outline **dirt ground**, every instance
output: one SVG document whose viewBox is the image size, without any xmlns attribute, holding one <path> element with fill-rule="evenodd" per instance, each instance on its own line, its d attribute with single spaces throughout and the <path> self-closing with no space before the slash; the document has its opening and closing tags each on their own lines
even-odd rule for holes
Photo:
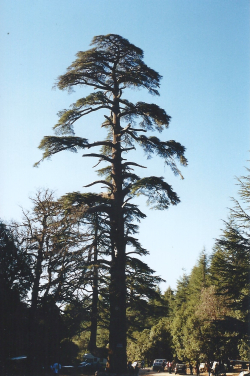
<svg viewBox="0 0 250 376">
<path fill-rule="evenodd" d="M 155 375 L 156 376 L 167 376 L 172 375 L 170 376 L 175 376 L 175 374 L 173 371 L 170 375 L 167 371 L 161 372 L 154 371 L 153 372 L 152 367 L 148 368 L 147 367 L 143 369 L 140 369 L 139 372 L 139 376 Z M 238 376 L 241 370 L 234 370 L 233 374 L 232 372 L 226 373 L 226 376 Z M 208 372 L 203 372 L 199 374 L 201 375 L 199 376 L 209 376 Z M 89 376 L 91 375 L 87 375 L 76 373 L 77 376 Z M 68 375 L 60 373 L 60 376 L 69 376 Z M 189 372 L 188 372 L 186 376 L 189 376 Z M 193 376 L 196 376 L 196 374 L 193 374 Z M 183 376 L 181 375 L 176 375 L 179 376 Z M 75 374 L 74 372 L 72 375 Z M 51 373 L 50 375 L 47 376 L 51 376 Z M 212 374 L 210 375 L 212 376 Z"/>
<path fill-rule="evenodd" d="M 162 375 L 169 376 L 167 375 L 175 376 L 175 374 L 173 371 L 170 375 L 167 371 L 162 372 L 152 371 L 152 368 L 144 368 L 139 370 L 139 376 L 145 375 L 146 376 L 147 374 L 151 375 L 155 375 L 164 376 Z M 240 370 L 237 372 L 233 372 L 235 373 L 229 372 L 231 373 L 226 373 L 227 376 L 237 376 L 239 374 Z M 203 372 L 199 374 L 201 375 L 199 376 L 209 376 L 208 372 Z M 186 376 L 189 376 L 189 374 L 188 372 Z M 194 373 L 193 376 L 196 376 Z M 210 375 L 212 375 L 211 373 Z"/>
</svg>

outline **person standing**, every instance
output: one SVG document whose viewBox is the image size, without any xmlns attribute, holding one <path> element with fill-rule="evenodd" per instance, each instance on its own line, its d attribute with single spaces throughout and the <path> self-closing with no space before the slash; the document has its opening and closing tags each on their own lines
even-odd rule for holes
<svg viewBox="0 0 250 376">
<path fill-rule="evenodd" d="M 59 374 L 59 370 L 61 369 L 61 364 L 57 363 L 54 363 L 53 367 L 52 365 L 51 368 L 52 369 L 54 374 Z"/>
<path fill-rule="evenodd" d="M 138 376 L 139 372 L 139 368 L 137 363 L 134 368 L 134 374 L 137 376 Z"/>
<path fill-rule="evenodd" d="M 161 366 L 162 369 L 162 373 L 165 369 L 166 364 L 165 361 L 162 362 L 162 368 Z"/>
<path fill-rule="evenodd" d="M 216 363 L 215 368 L 215 376 L 218 376 L 219 372 L 219 365 L 220 364 Z"/>
<path fill-rule="evenodd" d="M 132 374 L 134 370 L 132 366 L 132 362 L 130 361 L 129 360 L 127 366 L 129 375 L 131 375 Z"/>
<path fill-rule="evenodd" d="M 199 363 L 197 360 L 196 365 L 196 372 L 197 376 L 199 376 L 200 372 L 199 367 Z"/>
<path fill-rule="evenodd" d="M 193 367 L 191 363 L 189 363 L 190 376 L 191 375 L 193 375 Z"/>
<path fill-rule="evenodd" d="M 168 371 L 170 375 L 172 371 L 172 364 L 169 360 L 168 365 Z"/>
<path fill-rule="evenodd" d="M 207 371 L 209 375 L 210 376 L 211 372 L 211 365 L 209 361 L 207 364 Z"/>
</svg>

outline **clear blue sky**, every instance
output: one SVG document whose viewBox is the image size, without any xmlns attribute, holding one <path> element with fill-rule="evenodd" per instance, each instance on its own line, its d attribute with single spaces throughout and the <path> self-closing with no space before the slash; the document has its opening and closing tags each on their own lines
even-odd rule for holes
<svg viewBox="0 0 250 376">
<path fill-rule="evenodd" d="M 231 205 L 230 197 L 238 195 L 234 177 L 243 175 L 249 159 L 249 83 L 250 45 L 249 41 L 250 5 L 249 0 L 97 0 L 90 1 L 84 0 L 9 0 L 0 2 L 0 23 L 1 67 L 0 71 L 1 169 L 1 189 L 0 194 L 1 218 L 6 221 L 21 218 L 20 206 L 30 208 L 29 196 L 34 196 L 37 188 L 49 188 L 56 191 L 57 196 L 73 191 L 84 191 L 83 185 L 90 183 L 96 177 L 92 166 L 97 162 L 81 158 L 81 154 L 63 153 L 45 162 L 36 170 L 32 165 L 42 157 L 37 147 L 43 136 L 53 134 L 52 127 L 57 121 L 57 112 L 67 107 L 77 99 L 87 94 L 88 90 L 79 90 L 71 95 L 52 88 L 56 78 L 65 72 L 79 50 L 87 50 L 94 35 L 117 33 L 144 50 L 145 62 L 163 76 L 159 97 L 152 97 L 144 91 L 128 93 L 130 99 L 154 102 L 163 107 L 172 118 L 170 126 L 161 136 L 164 140 L 173 139 L 182 143 L 187 149 L 188 167 L 182 169 L 185 179 L 181 180 L 172 174 L 158 158 L 149 161 L 147 174 L 164 176 L 177 192 L 181 199 L 181 204 L 164 212 L 158 212 L 146 209 L 143 199 L 141 208 L 149 216 L 142 222 L 139 238 L 141 242 L 151 253 L 146 259 L 149 265 L 168 282 L 161 287 L 165 289 L 169 284 L 173 289 L 184 268 L 188 274 L 204 247 L 210 254 L 214 243 L 214 238 L 218 237 Z M 102 116 L 93 116 L 76 127 L 76 134 L 92 139 L 98 135 Z M 139 153 L 136 160 L 143 164 L 143 155 Z"/>
</svg>

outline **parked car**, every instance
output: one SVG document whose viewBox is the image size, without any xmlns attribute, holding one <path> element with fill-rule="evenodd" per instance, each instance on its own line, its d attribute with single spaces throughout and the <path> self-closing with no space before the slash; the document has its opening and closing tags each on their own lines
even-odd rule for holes
<svg viewBox="0 0 250 376">
<path fill-rule="evenodd" d="M 165 360 L 167 359 L 155 359 L 153 363 L 152 370 L 155 371 L 162 370 L 163 372 L 167 361 Z"/>
<path fill-rule="evenodd" d="M 63 374 L 68 375 L 72 375 L 70 374 L 74 373 L 74 371 L 75 367 L 71 365 L 62 365 L 60 373 L 61 372 Z"/>
<path fill-rule="evenodd" d="M 174 368 L 175 374 L 182 374 L 186 375 L 186 365 L 181 363 L 177 363 L 175 366 L 175 370 Z"/>
<path fill-rule="evenodd" d="M 222 376 L 226 375 L 226 373 L 227 365 L 225 364 L 221 364 L 217 361 L 214 361 L 212 365 L 211 372 L 215 375 L 217 373 L 217 374 Z M 216 368 L 217 368 L 217 372 L 216 372 Z"/>
<path fill-rule="evenodd" d="M 241 371 L 238 376 L 250 376 L 250 371 L 248 370 L 243 370 L 245 371 Z"/>
<path fill-rule="evenodd" d="M 107 361 L 107 359 L 105 358 L 101 358 L 95 357 L 91 354 L 90 353 L 84 355 L 83 358 L 84 361 L 79 364 L 78 369 L 81 373 L 92 374 L 93 374 L 97 371 L 101 371 L 105 369 Z"/>
<path fill-rule="evenodd" d="M 80 373 L 92 374 L 97 370 L 96 367 L 96 365 L 92 363 L 87 362 L 83 362 L 79 364 L 78 369 L 78 370 L 82 372 Z"/>
<path fill-rule="evenodd" d="M 10 375 L 10 374 L 12 375 L 25 374 L 27 370 L 27 357 L 25 354 L 24 356 L 20 356 L 16 357 L 8 358 L 6 362 L 6 366 L 7 374 Z"/>
</svg>

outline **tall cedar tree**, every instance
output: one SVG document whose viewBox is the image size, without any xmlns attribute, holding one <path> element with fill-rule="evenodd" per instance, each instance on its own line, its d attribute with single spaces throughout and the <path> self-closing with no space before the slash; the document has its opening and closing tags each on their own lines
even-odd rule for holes
<svg viewBox="0 0 250 376">
<path fill-rule="evenodd" d="M 124 372 L 126 368 L 126 283 L 125 273 L 126 257 L 125 253 L 126 241 L 124 225 L 124 217 L 129 209 L 128 201 L 134 197 L 142 194 L 148 197 L 148 203 L 158 209 L 167 209 L 170 204 L 176 205 L 180 200 L 170 185 L 166 183 L 162 177 L 153 176 L 141 178 L 133 172 L 133 167 L 142 167 L 135 162 L 124 159 L 124 154 L 134 149 L 136 144 L 141 146 L 148 158 L 155 154 L 163 158 L 165 163 L 169 166 L 176 175 L 182 176 L 176 165 L 176 158 L 183 165 L 188 164 L 184 155 L 185 149 L 181 144 L 174 141 L 162 141 L 157 137 L 147 136 L 147 132 L 155 130 L 160 132 L 169 125 L 170 118 L 165 111 L 156 105 L 142 102 L 132 103 L 122 97 L 126 88 L 146 88 L 150 94 L 159 95 L 158 89 L 161 76 L 143 62 L 143 51 L 119 35 L 111 34 L 110 35 L 94 37 L 92 44 L 96 46 L 84 52 L 78 52 L 75 60 L 64 75 L 59 76 L 56 85 L 61 90 L 67 89 L 71 90 L 76 86 L 89 86 L 96 90 L 86 97 L 80 99 L 67 110 L 61 111 L 59 122 L 54 126 L 57 136 L 46 136 L 41 142 L 39 148 L 44 150 L 43 159 L 64 150 L 69 150 L 75 152 L 79 149 L 90 149 L 101 146 L 100 152 L 86 153 L 83 157 L 96 157 L 99 162 L 107 162 L 109 166 L 98 171 L 104 177 L 89 185 L 103 183 L 109 192 L 105 194 L 109 201 L 109 205 L 100 204 L 91 208 L 92 212 L 105 212 L 109 215 L 112 246 L 112 250 L 110 274 L 110 326 L 109 349 L 109 371 Z M 107 139 L 90 143 L 87 139 L 75 136 L 73 128 L 75 121 L 86 115 L 99 110 L 107 110 L 109 115 L 104 115 L 105 120 L 101 127 L 107 128 Z M 139 117 L 141 121 L 136 125 L 136 121 Z"/>
</svg>

